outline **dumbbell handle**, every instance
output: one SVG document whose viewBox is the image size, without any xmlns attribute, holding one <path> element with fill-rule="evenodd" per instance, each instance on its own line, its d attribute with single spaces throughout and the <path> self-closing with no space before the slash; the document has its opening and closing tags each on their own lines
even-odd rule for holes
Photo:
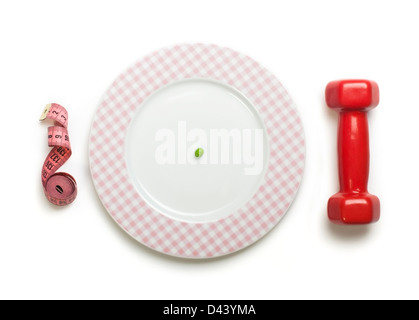
<svg viewBox="0 0 419 320">
<path fill-rule="evenodd" d="M 369 138 L 367 112 L 366 111 L 343 111 L 339 113 L 338 144 L 339 182 L 340 180 L 340 192 L 345 193 L 352 193 L 367 192 L 369 172 Z"/>
</svg>

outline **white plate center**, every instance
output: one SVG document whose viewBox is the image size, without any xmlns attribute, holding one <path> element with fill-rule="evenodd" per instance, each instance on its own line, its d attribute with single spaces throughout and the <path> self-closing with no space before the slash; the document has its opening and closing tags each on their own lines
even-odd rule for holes
<svg viewBox="0 0 419 320">
<path fill-rule="evenodd" d="M 129 173 L 139 193 L 150 205 L 163 214 L 175 219 L 190 222 L 206 222 L 219 220 L 233 213 L 247 202 L 257 190 L 263 180 L 268 161 L 267 133 L 263 123 L 254 107 L 246 97 L 232 87 L 216 81 L 193 78 L 174 82 L 161 88 L 148 97 L 138 109 L 130 125 L 126 139 L 125 152 Z M 202 157 L 196 157 L 195 152 L 200 147 L 203 151 Z"/>
</svg>

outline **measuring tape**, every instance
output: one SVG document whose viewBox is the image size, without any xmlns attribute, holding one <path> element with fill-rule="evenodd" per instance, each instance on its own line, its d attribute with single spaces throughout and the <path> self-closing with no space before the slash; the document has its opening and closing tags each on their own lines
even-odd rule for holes
<svg viewBox="0 0 419 320">
<path fill-rule="evenodd" d="M 40 118 L 40 122 L 49 119 L 55 121 L 55 125 L 48 128 L 48 145 L 53 148 L 45 160 L 41 173 L 42 183 L 45 195 L 50 202 L 55 205 L 62 206 L 68 205 L 74 201 L 77 195 L 77 185 L 75 179 L 70 175 L 66 173 L 55 173 L 70 157 L 72 153 L 67 129 L 68 123 L 68 113 L 65 108 L 58 104 L 53 103 L 46 106 Z"/>
</svg>

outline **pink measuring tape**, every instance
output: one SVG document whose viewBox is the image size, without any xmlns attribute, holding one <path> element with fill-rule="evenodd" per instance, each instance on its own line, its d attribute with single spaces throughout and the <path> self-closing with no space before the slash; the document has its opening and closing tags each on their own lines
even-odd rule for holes
<svg viewBox="0 0 419 320">
<path fill-rule="evenodd" d="M 48 200 L 54 205 L 63 206 L 70 204 L 75 200 L 77 193 L 77 185 L 75 179 L 70 175 L 66 173 L 55 173 L 70 157 L 72 153 L 67 129 L 68 123 L 68 113 L 65 108 L 58 104 L 53 103 L 46 106 L 39 120 L 42 121 L 48 119 L 55 121 L 55 125 L 48 128 L 48 145 L 53 148 L 45 160 L 42 170 L 41 176 L 44 192 Z"/>
</svg>

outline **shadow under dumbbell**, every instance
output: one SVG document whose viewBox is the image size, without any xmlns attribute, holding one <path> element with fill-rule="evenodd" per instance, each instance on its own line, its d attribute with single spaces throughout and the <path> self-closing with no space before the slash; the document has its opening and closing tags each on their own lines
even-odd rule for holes
<svg viewBox="0 0 419 320">
<path fill-rule="evenodd" d="M 371 228 L 371 225 L 338 225 L 334 224 L 329 221 L 326 220 L 327 226 L 327 228 L 329 232 L 333 237 L 343 240 L 348 240 L 359 239 L 365 237 L 369 232 Z"/>
</svg>

